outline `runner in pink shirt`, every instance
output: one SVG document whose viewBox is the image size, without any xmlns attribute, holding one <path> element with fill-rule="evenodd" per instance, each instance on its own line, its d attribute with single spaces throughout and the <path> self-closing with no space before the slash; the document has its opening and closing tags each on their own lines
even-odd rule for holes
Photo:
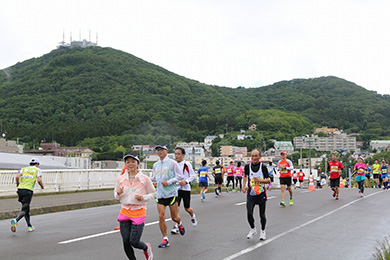
<svg viewBox="0 0 390 260">
<path fill-rule="evenodd" d="M 238 183 L 240 187 L 240 193 L 242 190 L 242 178 L 244 170 L 245 169 L 241 166 L 241 162 L 239 162 L 238 161 L 237 166 L 235 169 L 234 176 L 235 174 L 236 187 L 238 191 Z"/>
<path fill-rule="evenodd" d="M 361 197 L 363 197 L 364 189 L 365 176 L 365 172 L 367 169 L 366 163 L 365 165 L 363 162 L 363 161 L 362 157 L 359 157 L 357 162 L 354 167 L 354 171 L 356 174 L 355 180 L 358 182 L 359 192 L 361 195 Z"/>
<path fill-rule="evenodd" d="M 227 178 L 226 191 L 228 192 L 229 190 L 229 186 L 231 180 L 232 183 L 232 191 L 235 192 L 234 176 L 235 168 L 234 163 L 235 162 L 231 161 L 229 166 L 227 168 L 226 166 Z"/>
</svg>

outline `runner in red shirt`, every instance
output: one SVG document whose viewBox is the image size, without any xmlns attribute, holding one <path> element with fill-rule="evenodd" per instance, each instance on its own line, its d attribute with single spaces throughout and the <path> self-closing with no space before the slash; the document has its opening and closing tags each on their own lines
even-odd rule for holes
<svg viewBox="0 0 390 260">
<path fill-rule="evenodd" d="M 330 186 L 333 192 L 333 197 L 336 197 L 336 200 L 340 199 L 339 198 L 339 190 L 340 178 L 340 174 L 343 168 L 343 166 L 341 162 L 337 160 L 337 155 L 333 153 L 331 157 L 331 161 L 328 162 L 328 166 L 330 177 Z"/>
<path fill-rule="evenodd" d="M 305 175 L 303 171 L 302 170 L 301 168 L 300 171 L 298 173 L 298 178 L 300 186 L 301 190 L 303 186 L 303 183 Z"/>
<path fill-rule="evenodd" d="M 294 169 L 293 164 L 291 160 L 287 159 L 287 153 L 284 151 L 282 151 L 281 154 L 282 159 L 278 162 L 278 169 L 280 173 L 280 177 L 281 195 L 281 200 L 280 205 L 284 207 L 286 206 L 285 199 L 285 191 L 287 186 L 288 192 L 289 190 L 290 199 L 289 203 L 291 207 L 293 204 L 293 197 L 292 199 L 293 192 L 291 188 L 291 170 L 293 170 Z"/>
</svg>

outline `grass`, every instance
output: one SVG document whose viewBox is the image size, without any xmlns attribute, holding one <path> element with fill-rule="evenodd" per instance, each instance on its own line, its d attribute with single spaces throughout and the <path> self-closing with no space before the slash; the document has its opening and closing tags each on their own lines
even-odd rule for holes
<svg viewBox="0 0 390 260">
<path fill-rule="evenodd" d="M 388 235 L 382 242 L 381 241 L 379 246 L 375 248 L 375 251 L 372 257 L 373 260 L 390 260 L 390 240 Z"/>
</svg>

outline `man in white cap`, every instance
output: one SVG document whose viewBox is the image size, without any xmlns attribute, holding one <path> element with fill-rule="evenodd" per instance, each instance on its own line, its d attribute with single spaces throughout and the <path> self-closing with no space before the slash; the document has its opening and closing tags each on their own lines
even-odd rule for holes
<svg viewBox="0 0 390 260">
<path fill-rule="evenodd" d="M 28 227 L 28 231 L 31 232 L 35 230 L 35 227 L 31 224 L 30 219 L 30 204 L 33 196 L 33 192 L 36 181 L 43 190 L 44 188 L 42 180 L 42 175 L 41 170 L 37 167 L 39 167 L 39 160 L 34 158 L 30 159 L 30 166 L 21 169 L 18 173 L 16 177 L 16 184 L 18 189 L 17 194 L 18 192 L 18 201 L 22 204 L 22 208 L 17 217 L 17 218 L 11 220 L 11 231 L 16 233 L 16 229 L 18 221 L 24 217 L 26 221 Z"/>
<path fill-rule="evenodd" d="M 182 224 L 179 214 L 178 206 L 177 202 L 178 190 L 176 185 L 177 181 L 183 179 L 183 173 L 176 161 L 172 159 L 168 158 L 168 148 L 163 145 L 157 145 L 155 148 L 160 159 L 153 165 L 153 176 L 151 179 L 157 183 L 157 207 L 159 215 L 159 225 L 163 238 L 162 242 L 159 244 L 158 248 L 164 248 L 170 246 L 169 241 L 167 235 L 167 226 L 165 220 L 165 215 L 166 207 L 168 206 L 170 210 L 171 215 L 171 219 L 178 224 L 179 231 L 181 235 L 185 235 L 185 230 Z"/>
</svg>

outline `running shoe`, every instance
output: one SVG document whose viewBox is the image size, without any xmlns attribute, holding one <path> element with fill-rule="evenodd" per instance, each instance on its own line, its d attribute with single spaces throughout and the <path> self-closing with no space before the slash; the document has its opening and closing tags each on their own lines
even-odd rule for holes
<svg viewBox="0 0 390 260">
<path fill-rule="evenodd" d="M 254 228 L 255 229 L 251 229 L 246 237 L 248 239 L 252 239 L 257 233 L 256 229 Z"/>
<path fill-rule="evenodd" d="M 204 201 L 205 198 L 205 194 L 206 193 L 202 192 L 202 197 Z"/>
<path fill-rule="evenodd" d="M 201 202 L 203 202 L 203 197 L 201 197 Z"/>
<path fill-rule="evenodd" d="M 236 192 L 235 188 L 234 190 L 233 188 L 232 192 Z"/>
<path fill-rule="evenodd" d="M 280 204 L 281 206 L 285 207 L 286 205 L 287 204 L 283 201 L 281 201 Z"/>
<path fill-rule="evenodd" d="M 11 228 L 10 228 L 12 232 L 16 232 L 17 222 L 17 220 L 16 219 L 12 219 L 11 222 Z"/>
<path fill-rule="evenodd" d="M 258 239 L 262 240 L 266 240 L 266 231 L 264 230 L 260 230 L 260 238 Z"/>
<path fill-rule="evenodd" d="M 230 192 L 229 191 L 228 187 L 227 189 L 226 187 L 226 193 Z"/>
<path fill-rule="evenodd" d="M 362 192 L 360 196 L 362 199 L 364 195 L 363 194 Z"/>
<path fill-rule="evenodd" d="M 195 227 L 197 226 L 197 220 L 195 214 L 194 214 L 192 218 L 191 217 L 191 221 L 194 228 Z"/>
<path fill-rule="evenodd" d="M 178 225 L 178 228 L 181 235 L 184 235 L 185 233 L 185 229 L 183 225 L 181 224 L 182 225 Z"/>
<path fill-rule="evenodd" d="M 338 200 L 339 200 L 339 197 L 337 195 L 335 199 Z"/>
<path fill-rule="evenodd" d="M 167 239 L 163 239 L 162 242 L 157 246 L 160 248 L 170 247 L 168 246 L 170 245 L 168 240 Z"/>
<path fill-rule="evenodd" d="M 293 199 L 290 199 L 289 203 L 291 207 L 293 204 Z"/>
<path fill-rule="evenodd" d="M 28 226 L 28 232 L 32 232 L 36 229 L 35 228 L 34 226 Z"/>
<path fill-rule="evenodd" d="M 336 195 L 336 192 L 334 190 L 333 197 L 337 196 Z"/>
<path fill-rule="evenodd" d="M 145 249 L 144 251 L 145 259 L 148 260 L 152 260 L 153 258 L 152 248 L 150 243 L 146 243 L 147 247 L 146 251 Z"/>
<path fill-rule="evenodd" d="M 179 229 L 177 225 L 175 225 L 170 232 L 172 233 L 170 234 L 179 234 Z"/>
</svg>

